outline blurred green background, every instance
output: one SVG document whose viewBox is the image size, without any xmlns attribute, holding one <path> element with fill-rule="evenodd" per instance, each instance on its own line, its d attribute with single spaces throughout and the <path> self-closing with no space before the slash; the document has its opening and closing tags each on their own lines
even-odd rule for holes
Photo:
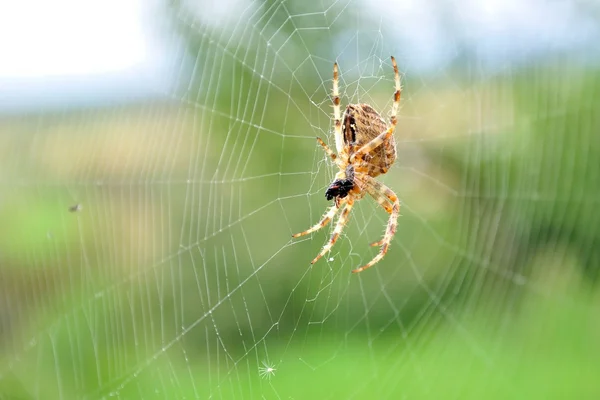
<svg viewBox="0 0 600 400">
<path fill-rule="evenodd" d="M 385 9 L 357 1 L 331 3 L 266 1 L 223 14 L 209 24 L 200 6 L 185 2 L 167 2 L 154 10 L 158 28 L 174 47 L 170 85 L 145 98 L 55 109 L 40 107 L 0 114 L 0 399 L 153 398 L 240 398 L 547 399 L 600 397 L 600 292 L 598 288 L 600 261 L 600 73 L 597 50 L 554 49 L 513 59 L 510 49 L 501 48 L 492 63 L 466 45 L 456 26 L 447 27 L 453 54 L 449 61 L 421 71 L 394 27 L 381 22 L 400 5 L 390 2 Z M 367 246 L 382 235 L 388 216 L 369 198 L 359 202 L 344 233 L 330 254 L 311 267 L 309 263 L 327 239 L 329 228 L 295 241 L 290 236 L 314 224 L 328 206 L 323 193 L 336 171 L 313 140 L 318 135 L 333 146 L 330 97 L 332 62 L 340 62 L 342 103 L 367 102 L 386 115 L 391 106 L 393 79 L 389 55 L 398 58 L 404 87 L 397 131 L 399 162 L 381 179 L 399 195 L 403 207 L 397 232 L 387 256 L 376 266 L 355 276 L 349 272 L 372 258 L 377 250 Z M 463 14 L 464 3 L 450 3 L 436 15 Z M 483 40 L 477 46 L 494 50 L 495 42 Z"/>
</svg>

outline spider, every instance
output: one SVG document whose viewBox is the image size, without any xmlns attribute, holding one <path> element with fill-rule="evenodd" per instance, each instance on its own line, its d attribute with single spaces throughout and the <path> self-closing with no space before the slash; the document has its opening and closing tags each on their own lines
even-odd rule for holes
<svg viewBox="0 0 600 400">
<path fill-rule="evenodd" d="M 338 65 L 334 62 L 333 71 L 334 132 L 337 154 L 332 151 L 320 137 L 316 138 L 318 143 L 339 169 L 333 181 L 325 191 L 326 200 L 334 200 L 334 204 L 329 208 L 319 222 L 305 231 L 292 235 L 295 238 L 309 234 L 326 226 L 341 208 L 341 214 L 330 238 L 319 253 L 310 263 L 313 264 L 329 251 L 337 241 L 344 227 L 347 223 L 354 203 L 367 193 L 372 197 L 390 214 L 385 234 L 381 240 L 371 244 L 371 246 L 380 246 L 380 251 L 369 263 L 351 271 L 357 273 L 369 268 L 378 262 L 385 256 L 396 230 L 400 207 L 397 194 L 374 178 L 387 172 L 396 159 L 396 143 L 393 135 L 397 122 L 397 115 L 401 94 L 400 78 L 396 61 L 391 57 L 394 73 L 395 89 L 389 127 L 377 111 L 367 104 L 349 104 L 341 117 L 338 77 Z"/>
</svg>

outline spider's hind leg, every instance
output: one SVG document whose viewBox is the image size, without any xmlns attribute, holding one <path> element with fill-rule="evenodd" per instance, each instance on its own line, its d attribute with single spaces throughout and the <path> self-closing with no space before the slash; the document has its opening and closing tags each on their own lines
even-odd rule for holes
<svg viewBox="0 0 600 400">
<path fill-rule="evenodd" d="M 397 122 L 397 115 L 402 91 L 399 73 L 396 61 L 394 57 L 391 57 L 394 73 L 395 91 L 394 93 L 392 109 L 390 119 L 390 125 L 387 130 L 381 133 L 369 142 L 365 144 L 353 154 L 350 159 L 350 163 L 354 163 L 357 157 L 361 158 L 370 153 L 390 138 L 394 133 Z M 384 174 L 387 171 L 383 171 Z"/>
<path fill-rule="evenodd" d="M 338 158 L 337 156 L 327 145 L 320 137 L 316 137 L 317 142 L 321 145 L 327 155 L 337 164 L 339 164 Z"/>
<path fill-rule="evenodd" d="M 336 61 L 333 70 L 333 88 L 332 88 L 334 116 L 334 135 L 338 154 L 342 154 L 343 150 L 344 141 L 342 131 L 341 113 L 339 91 L 339 76 L 338 65 Z"/>
<path fill-rule="evenodd" d="M 354 152 L 350 158 L 350 163 L 355 163 L 357 158 L 363 158 L 374 150 L 381 145 L 392 136 L 395 130 L 395 122 L 393 122 L 391 126 L 373 139 L 369 142 L 364 145 Z"/>
<path fill-rule="evenodd" d="M 391 115 L 390 119 L 392 124 L 396 125 L 397 113 L 399 106 L 401 95 L 402 88 L 401 87 L 400 78 L 397 64 L 395 59 L 392 55 L 391 59 L 394 72 L 394 76 L 395 86 L 394 99 L 392 107 Z"/>
</svg>

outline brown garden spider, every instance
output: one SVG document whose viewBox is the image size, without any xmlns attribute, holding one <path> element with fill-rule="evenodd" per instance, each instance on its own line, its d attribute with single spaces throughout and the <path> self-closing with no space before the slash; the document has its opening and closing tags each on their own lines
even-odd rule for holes
<svg viewBox="0 0 600 400">
<path fill-rule="evenodd" d="M 334 203 L 324 215 L 320 222 L 305 231 L 292 235 L 294 238 L 309 234 L 326 226 L 340 209 L 343 209 L 331 237 L 319 253 L 310 263 L 313 264 L 333 247 L 348 220 L 355 201 L 359 200 L 368 192 L 390 215 L 385 233 L 381 240 L 372 244 L 372 246 L 381 246 L 379 253 L 367 264 L 351 271 L 356 274 L 372 266 L 383 258 L 395 233 L 400 209 L 400 204 L 395 192 L 373 178 L 387 172 L 396 158 L 396 143 L 393 135 L 397 122 L 397 114 L 401 93 L 400 77 L 395 59 L 391 57 L 394 72 L 395 90 L 389 128 L 379 113 L 367 104 L 349 104 L 340 118 L 340 101 L 338 83 L 338 65 L 334 62 L 333 75 L 333 99 L 335 124 L 334 129 L 337 155 L 317 136 L 317 140 L 327 154 L 338 165 L 339 171 L 325 193 L 326 200 L 334 199 Z"/>
</svg>

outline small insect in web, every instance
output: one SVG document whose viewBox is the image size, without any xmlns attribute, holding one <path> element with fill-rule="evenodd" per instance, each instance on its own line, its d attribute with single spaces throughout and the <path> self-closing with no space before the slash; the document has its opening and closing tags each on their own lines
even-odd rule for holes
<svg viewBox="0 0 600 400">
<path fill-rule="evenodd" d="M 80 203 L 78 203 L 71 206 L 70 206 L 68 210 L 73 213 L 81 211 L 83 207 Z"/>
<path fill-rule="evenodd" d="M 397 122 L 397 112 L 399 107 L 401 92 L 400 76 L 395 58 L 391 57 L 394 74 L 395 88 L 389 126 L 377 111 L 367 104 L 349 104 L 341 116 L 338 77 L 338 65 L 334 62 L 333 73 L 334 132 L 337 154 L 332 151 L 321 138 L 317 137 L 318 143 L 339 169 L 333 181 L 324 193 L 327 200 L 334 200 L 334 204 L 330 207 L 318 223 L 305 231 L 292 235 L 295 238 L 309 234 L 326 226 L 340 209 L 342 210 L 331 237 L 319 253 L 310 263 L 313 264 L 329 251 L 337 241 L 349 218 L 354 202 L 360 200 L 367 192 L 390 215 L 385 233 L 381 240 L 371 244 L 371 246 L 380 246 L 380 251 L 372 260 L 362 267 L 352 270 L 353 273 L 360 272 L 374 265 L 384 257 L 395 234 L 400 210 L 400 204 L 397 196 L 391 189 L 374 179 L 378 176 L 387 172 L 396 159 L 396 143 L 393 135 Z"/>
<path fill-rule="evenodd" d="M 264 379 L 268 379 L 269 380 L 275 375 L 276 369 L 273 365 L 269 365 L 266 361 L 262 361 L 262 363 L 263 367 L 259 367 L 258 369 L 259 373 L 259 376 Z"/>
</svg>

